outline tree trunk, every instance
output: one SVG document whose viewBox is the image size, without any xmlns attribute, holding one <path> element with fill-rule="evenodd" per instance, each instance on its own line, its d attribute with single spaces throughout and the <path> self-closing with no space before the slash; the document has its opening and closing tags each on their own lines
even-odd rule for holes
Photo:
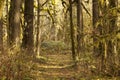
<svg viewBox="0 0 120 80">
<path fill-rule="evenodd" d="M 83 48 L 83 34 L 82 36 L 83 32 L 83 15 L 82 11 L 81 0 L 77 0 L 77 34 L 78 32 L 77 37 L 77 54 L 79 55 L 77 55 L 79 58 L 80 53 L 84 51 L 82 50 Z"/>
<path fill-rule="evenodd" d="M 98 58 L 99 57 L 100 57 L 100 61 L 99 59 L 97 60 L 101 62 L 99 62 L 100 67 L 99 65 L 99 69 L 101 72 L 104 68 L 104 63 L 105 65 L 104 60 L 105 51 L 104 47 L 105 49 L 104 45 L 106 45 L 106 44 L 98 39 L 97 40 L 97 36 L 99 36 L 103 35 L 103 26 L 105 23 L 104 22 L 104 21 L 101 22 L 101 24 L 99 24 L 98 26 L 97 23 L 100 23 L 99 20 L 101 16 L 102 18 L 103 16 L 105 12 L 104 13 L 105 6 L 103 6 L 105 3 L 101 5 L 100 4 L 98 0 L 92 0 L 92 5 L 93 13 L 92 11 L 93 17 L 93 52 L 94 56 Z M 101 25 L 102 24 L 104 24 L 102 25 Z"/>
<path fill-rule="evenodd" d="M 100 32 L 98 31 L 100 30 L 96 29 L 96 23 L 98 22 L 99 16 L 99 7 L 98 0 L 92 0 L 92 5 L 93 13 L 92 11 L 93 17 L 93 43 L 94 45 L 97 41 L 96 37 L 95 36 L 96 32 Z M 96 46 L 95 44 L 93 47 L 93 51 L 94 55 L 97 55 L 101 53 L 97 50 L 99 50 Z"/>
<path fill-rule="evenodd" d="M 3 41 L 3 32 L 4 34 L 3 29 L 3 22 L 2 18 L 4 5 L 5 0 L 0 0 L 0 54 L 3 53 L 4 48 Z"/>
<path fill-rule="evenodd" d="M 7 35 L 6 44 L 6 49 L 10 43 L 9 42 L 9 3 L 8 2 L 10 1 L 6 0 L 6 31 Z"/>
<path fill-rule="evenodd" d="M 11 2 L 9 14 L 9 35 L 8 33 L 9 37 L 9 41 L 10 45 L 16 45 L 16 46 L 20 45 L 20 37 L 21 33 L 20 22 L 20 9 L 22 1 L 23 0 L 11 0 Z"/>
<path fill-rule="evenodd" d="M 114 72 L 114 68 L 116 67 L 115 65 L 119 64 L 118 61 L 119 60 L 118 56 L 119 56 L 117 52 L 117 41 L 115 38 L 114 42 L 112 39 L 109 39 L 108 42 L 108 48 L 107 52 L 108 56 L 107 57 L 107 61 L 110 66 L 110 64 L 113 66 L 110 67 L 111 73 L 112 72 Z M 110 14 L 109 19 L 110 17 L 109 24 L 109 28 L 108 32 L 109 30 L 108 34 L 113 34 L 111 35 L 112 37 L 117 30 L 117 15 Z M 113 8 L 117 7 L 117 0 L 109 0 L 109 9 L 113 9 Z M 111 70 L 112 69 L 113 67 L 113 70 Z M 114 37 L 115 37 L 115 36 L 114 35 Z"/>
<path fill-rule="evenodd" d="M 27 50 L 28 52 L 28 53 L 32 54 L 34 51 L 34 42 L 33 29 L 33 24 L 34 10 L 34 0 L 28 0 L 30 1 L 26 0 L 25 1 L 24 5 L 25 3 L 24 8 L 25 6 L 24 11 L 24 26 L 25 26 L 23 30 L 24 30 L 23 33 L 23 37 L 22 44 L 23 48 Z"/>
<path fill-rule="evenodd" d="M 40 56 L 40 50 L 41 52 L 40 48 L 41 40 L 40 41 L 41 35 L 40 22 L 40 0 L 37 0 L 38 4 L 37 17 L 37 30 L 36 43 L 36 48 L 37 56 Z"/>
<path fill-rule="evenodd" d="M 72 0 L 69 0 L 70 8 L 69 7 L 70 19 L 70 26 L 71 34 L 71 38 L 72 50 L 72 56 L 74 61 L 76 61 L 75 46 L 74 39 L 74 28 L 73 24 L 72 11 Z"/>
<path fill-rule="evenodd" d="M 0 21 L 0 55 L 3 51 L 3 24 L 1 18 Z"/>
</svg>

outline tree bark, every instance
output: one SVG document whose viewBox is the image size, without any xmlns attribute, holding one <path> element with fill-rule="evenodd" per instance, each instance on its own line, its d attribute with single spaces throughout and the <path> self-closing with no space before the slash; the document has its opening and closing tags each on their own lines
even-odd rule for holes
<svg viewBox="0 0 120 80">
<path fill-rule="evenodd" d="M 97 40 L 97 36 L 99 36 L 103 35 L 103 30 L 104 32 L 103 27 L 104 27 L 106 26 L 102 26 L 105 24 L 103 20 L 101 23 L 99 22 L 99 20 L 102 16 L 103 18 L 103 16 L 105 12 L 104 13 L 105 6 L 101 5 L 100 4 L 98 0 L 92 0 L 92 5 L 93 13 L 92 11 L 93 17 L 93 55 L 98 58 L 99 56 L 100 60 L 98 59 L 97 59 L 99 62 L 99 70 L 102 71 L 105 67 L 104 66 L 105 62 L 104 57 L 105 59 L 105 47 L 103 47 L 107 44 L 106 43 L 101 41 L 98 39 Z M 99 23 L 100 23 L 99 25 L 96 24 Z M 101 25 L 102 23 L 103 25 Z"/>
<path fill-rule="evenodd" d="M 9 37 L 9 41 L 10 45 L 18 45 L 16 46 L 20 45 L 20 37 L 21 33 L 20 20 L 20 9 L 22 1 L 23 0 L 11 0 L 11 2 L 9 14 L 9 31 L 8 35 Z"/>
<path fill-rule="evenodd" d="M 81 52 L 83 52 L 82 48 L 83 50 L 83 34 L 82 36 L 83 32 L 83 15 L 82 11 L 81 0 L 77 0 L 77 53 L 78 55 L 77 56 L 79 57 Z"/>
<path fill-rule="evenodd" d="M 71 40 L 72 50 L 72 56 L 74 61 L 76 61 L 75 46 L 74 43 L 75 45 L 74 40 L 74 29 L 73 24 L 72 11 L 72 0 L 69 0 L 70 8 L 69 7 L 70 19 L 70 26 L 71 34 L 70 32 L 71 36 Z"/>
<path fill-rule="evenodd" d="M 36 48 L 37 56 L 41 56 L 40 55 L 41 48 L 40 50 L 41 38 L 40 40 L 41 36 L 40 21 L 40 0 L 37 0 L 38 4 L 37 17 L 37 30 L 36 43 Z"/>
<path fill-rule="evenodd" d="M 3 51 L 3 24 L 1 18 L 0 21 L 0 55 Z"/>
<path fill-rule="evenodd" d="M 27 49 L 28 53 L 32 54 L 34 51 L 34 42 L 33 29 L 33 24 L 34 10 L 34 0 L 28 0 L 30 1 L 26 0 L 25 0 L 24 7 L 25 7 L 24 10 L 24 27 L 23 31 L 24 29 L 23 34 L 22 45 L 24 49 Z"/>
<path fill-rule="evenodd" d="M 114 40 L 114 41 L 111 39 L 108 40 L 108 45 L 107 56 L 108 54 L 107 58 L 107 62 L 110 64 L 119 64 L 119 59 L 118 55 L 119 57 L 117 50 L 117 39 Z M 113 37 L 114 33 L 116 33 L 117 29 L 117 15 L 110 14 L 109 19 L 110 19 L 109 22 L 109 27 L 108 34 L 112 34 L 111 37 L 112 35 Z M 113 9 L 113 8 L 117 7 L 117 0 L 109 0 L 109 9 Z M 109 68 L 115 68 L 115 65 L 113 65 Z M 111 72 L 115 72 L 113 71 L 111 70 Z M 116 12 L 116 14 L 117 14 L 117 13 Z M 115 37 L 116 36 L 114 36 L 114 37 Z"/>
<path fill-rule="evenodd" d="M 97 41 L 96 37 L 95 36 L 96 32 L 99 32 L 99 29 L 96 29 L 96 23 L 98 22 L 99 18 L 99 7 L 98 0 L 92 0 L 92 5 L 93 13 L 92 11 L 93 16 L 92 20 L 93 18 L 93 43 L 94 45 Z M 95 44 L 93 47 L 93 51 L 94 55 L 96 55 L 100 54 L 99 50 L 96 46 Z"/>
<path fill-rule="evenodd" d="M 0 54 L 3 53 L 4 49 L 3 40 L 3 32 L 4 34 L 3 29 L 3 22 L 2 18 L 4 5 L 5 0 L 0 0 Z"/>
</svg>

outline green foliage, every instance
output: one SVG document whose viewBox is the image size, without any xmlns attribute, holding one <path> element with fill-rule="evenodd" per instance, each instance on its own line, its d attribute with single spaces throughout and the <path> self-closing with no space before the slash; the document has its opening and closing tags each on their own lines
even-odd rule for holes
<svg viewBox="0 0 120 80">
<path fill-rule="evenodd" d="M 107 9 L 104 13 L 103 12 L 101 17 L 100 15 L 100 17 L 96 23 L 95 27 L 96 25 L 95 30 L 96 30 L 95 33 L 97 33 L 93 36 L 97 39 L 98 43 L 100 42 L 104 42 L 103 43 L 108 41 L 109 40 L 113 41 L 112 42 L 118 38 L 119 40 L 119 35 L 118 31 L 120 31 L 115 29 L 111 32 L 108 31 L 111 31 L 110 28 L 112 24 L 111 23 L 114 19 L 116 22 L 116 19 L 119 13 L 119 9 L 120 9 L 119 7 L 113 7 L 115 8 L 111 8 Z M 100 0 L 102 5 L 103 3 L 104 5 L 104 0 Z M 98 32 L 98 29 L 102 29 L 101 33 L 99 30 Z M 115 24 L 114 27 L 117 27 Z"/>
<path fill-rule="evenodd" d="M 41 43 L 41 45 L 42 49 L 47 50 L 59 51 L 62 50 L 69 49 L 69 45 L 68 47 L 64 42 L 58 41 L 45 41 Z"/>
</svg>

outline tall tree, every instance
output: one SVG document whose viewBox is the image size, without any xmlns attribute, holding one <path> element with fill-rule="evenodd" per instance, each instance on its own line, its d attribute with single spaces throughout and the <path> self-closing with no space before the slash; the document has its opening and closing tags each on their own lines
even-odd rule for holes
<svg viewBox="0 0 120 80">
<path fill-rule="evenodd" d="M 70 26 L 71 34 L 71 38 L 72 50 L 72 56 L 74 61 L 76 61 L 75 46 L 74 43 L 75 45 L 74 40 L 74 29 L 73 24 L 72 11 L 73 13 L 72 8 L 72 0 L 69 0 L 70 8 L 69 7 L 70 19 Z"/>
<path fill-rule="evenodd" d="M 6 46 L 10 45 L 9 44 L 9 34 L 10 36 L 9 32 L 10 34 L 9 29 L 9 0 L 6 0 L 6 29 L 7 35 Z"/>
<path fill-rule="evenodd" d="M 105 67 L 104 68 L 105 63 L 105 59 L 104 61 L 105 58 L 106 52 L 106 41 L 104 41 L 100 39 L 97 38 L 103 35 L 103 31 L 107 29 L 106 24 L 105 26 L 106 21 L 103 16 L 105 14 L 106 6 L 106 2 L 105 0 L 103 4 L 102 1 L 96 0 L 92 0 L 92 5 L 93 13 L 92 11 L 93 17 L 93 44 L 94 44 L 93 48 L 93 52 L 95 56 L 100 57 L 100 60 L 97 61 L 100 61 L 99 65 L 100 63 L 99 70 L 102 71 Z M 103 18 L 101 22 L 99 22 L 101 18 Z M 98 25 L 96 24 L 101 23 Z M 103 28 L 104 27 L 106 28 Z"/>
<path fill-rule="evenodd" d="M 98 0 L 92 0 L 92 10 L 93 8 L 92 12 L 93 10 L 92 15 L 93 13 L 93 44 L 95 44 L 97 40 L 95 36 L 94 36 L 96 33 L 94 32 L 98 32 L 96 30 L 96 23 L 98 22 L 99 16 L 99 7 Z M 98 48 L 95 46 L 93 46 L 93 48 L 94 54 L 100 53 L 98 51 Z"/>
<path fill-rule="evenodd" d="M 4 33 L 3 29 L 5 28 L 3 26 L 4 24 L 3 25 L 4 21 L 2 18 L 3 18 L 3 14 L 4 10 L 3 12 L 4 8 L 5 4 L 4 5 L 5 0 L 0 0 L 0 53 L 3 53 L 4 49 L 4 43 L 3 36 L 4 38 Z"/>
<path fill-rule="evenodd" d="M 40 22 L 40 0 L 37 0 L 38 5 L 37 16 L 37 30 L 36 43 L 36 48 L 37 56 L 41 55 L 40 54 L 40 49 L 41 39 L 40 41 L 41 35 Z"/>
<path fill-rule="evenodd" d="M 24 30 L 23 33 L 23 38 L 22 43 L 23 41 L 22 46 L 23 46 L 25 50 L 26 48 L 28 52 L 29 50 L 29 53 L 33 53 L 34 51 L 33 47 L 34 49 L 34 42 L 33 29 L 33 24 L 34 10 L 34 0 L 28 0 L 30 1 L 26 0 L 23 0 L 25 1 L 24 6 L 25 7 L 24 10 L 24 24 L 25 26 L 23 30 Z"/>
<path fill-rule="evenodd" d="M 117 6 L 117 0 L 109 0 L 109 11 L 110 9 L 109 18 L 109 25 L 107 26 L 109 26 L 108 30 L 109 28 L 108 33 L 109 34 L 113 34 L 110 36 L 114 36 L 115 38 L 114 34 L 115 32 L 116 34 L 117 28 L 117 11 L 115 15 L 114 11 L 115 13 L 115 9 Z M 107 53 L 107 59 L 109 60 L 107 60 L 109 64 L 116 64 L 114 65 L 113 65 L 109 68 L 114 68 L 115 66 L 116 65 L 120 63 L 115 62 L 119 60 L 117 60 L 119 55 L 118 56 L 117 49 L 117 40 L 115 39 L 114 40 L 111 38 L 109 38 L 108 43 L 107 47 L 108 46 L 107 50 L 108 48 Z M 112 69 L 111 71 L 113 72 Z"/>
<path fill-rule="evenodd" d="M 0 53 L 4 52 L 2 51 L 3 49 L 3 24 L 1 18 L 0 19 Z"/>
<path fill-rule="evenodd" d="M 20 9 L 22 1 L 23 0 L 11 0 L 10 6 L 9 17 L 9 35 L 8 33 L 9 37 L 9 41 L 10 45 L 18 45 L 16 46 L 20 45 L 20 35 L 21 31 L 20 24 Z"/>
<path fill-rule="evenodd" d="M 83 47 L 82 43 L 83 44 L 82 38 L 84 37 L 82 36 L 83 30 L 83 16 L 81 3 L 82 1 L 81 0 L 77 0 L 77 53 L 79 57 L 80 53 L 81 51 L 82 53 L 82 47 L 83 49 L 82 45 Z"/>
<path fill-rule="evenodd" d="M 0 52 L 2 52 L 3 46 L 3 29 L 2 16 L 3 8 L 3 4 L 4 0 L 1 0 L 0 3 Z"/>
</svg>

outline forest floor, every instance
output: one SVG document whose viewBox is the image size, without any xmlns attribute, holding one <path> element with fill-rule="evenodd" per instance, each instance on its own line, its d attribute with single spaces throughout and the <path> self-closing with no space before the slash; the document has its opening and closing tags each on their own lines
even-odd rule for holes
<svg viewBox="0 0 120 80">
<path fill-rule="evenodd" d="M 88 66 L 87 64 L 83 63 L 78 63 L 77 67 L 72 66 L 74 65 L 73 63 L 75 62 L 73 62 L 71 54 L 68 52 L 67 54 L 57 53 L 45 53 L 41 55 L 47 59 L 37 59 L 35 62 L 36 66 L 32 72 L 32 76 L 36 77 L 35 78 L 35 80 L 120 80 L 120 78 L 110 77 L 103 77 L 99 75 L 100 76 L 95 75 L 93 71 L 92 73 L 92 71 Z"/>
<path fill-rule="evenodd" d="M 97 58 L 93 56 L 92 51 L 86 51 L 80 55 L 80 58 L 78 62 L 77 61 L 77 66 L 75 66 L 72 56 L 70 48 L 66 48 L 65 45 L 56 42 L 56 44 L 54 42 L 44 43 L 43 47 L 40 49 L 42 50 L 40 56 L 36 57 L 32 56 L 28 56 L 24 50 L 19 52 L 20 51 L 15 50 L 11 51 L 7 50 L 5 51 L 9 53 L 3 54 L 1 54 L 0 59 L 0 80 L 120 80 L 119 72 L 118 75 L 118 77 L 115 72 L 109 72 L 104 69 L 99 66 L 101 66 L 100 63 L 101 59 L 97 57 Z M 118 71 L 119 68 L 115 68 L 115 71 Z M 15 53 L 17 54 L 12 54 Z M 111 69 L 110 71 L 112 71 Z M 61 46 L 62 45 L 64 46 Z"/>
</svg>

